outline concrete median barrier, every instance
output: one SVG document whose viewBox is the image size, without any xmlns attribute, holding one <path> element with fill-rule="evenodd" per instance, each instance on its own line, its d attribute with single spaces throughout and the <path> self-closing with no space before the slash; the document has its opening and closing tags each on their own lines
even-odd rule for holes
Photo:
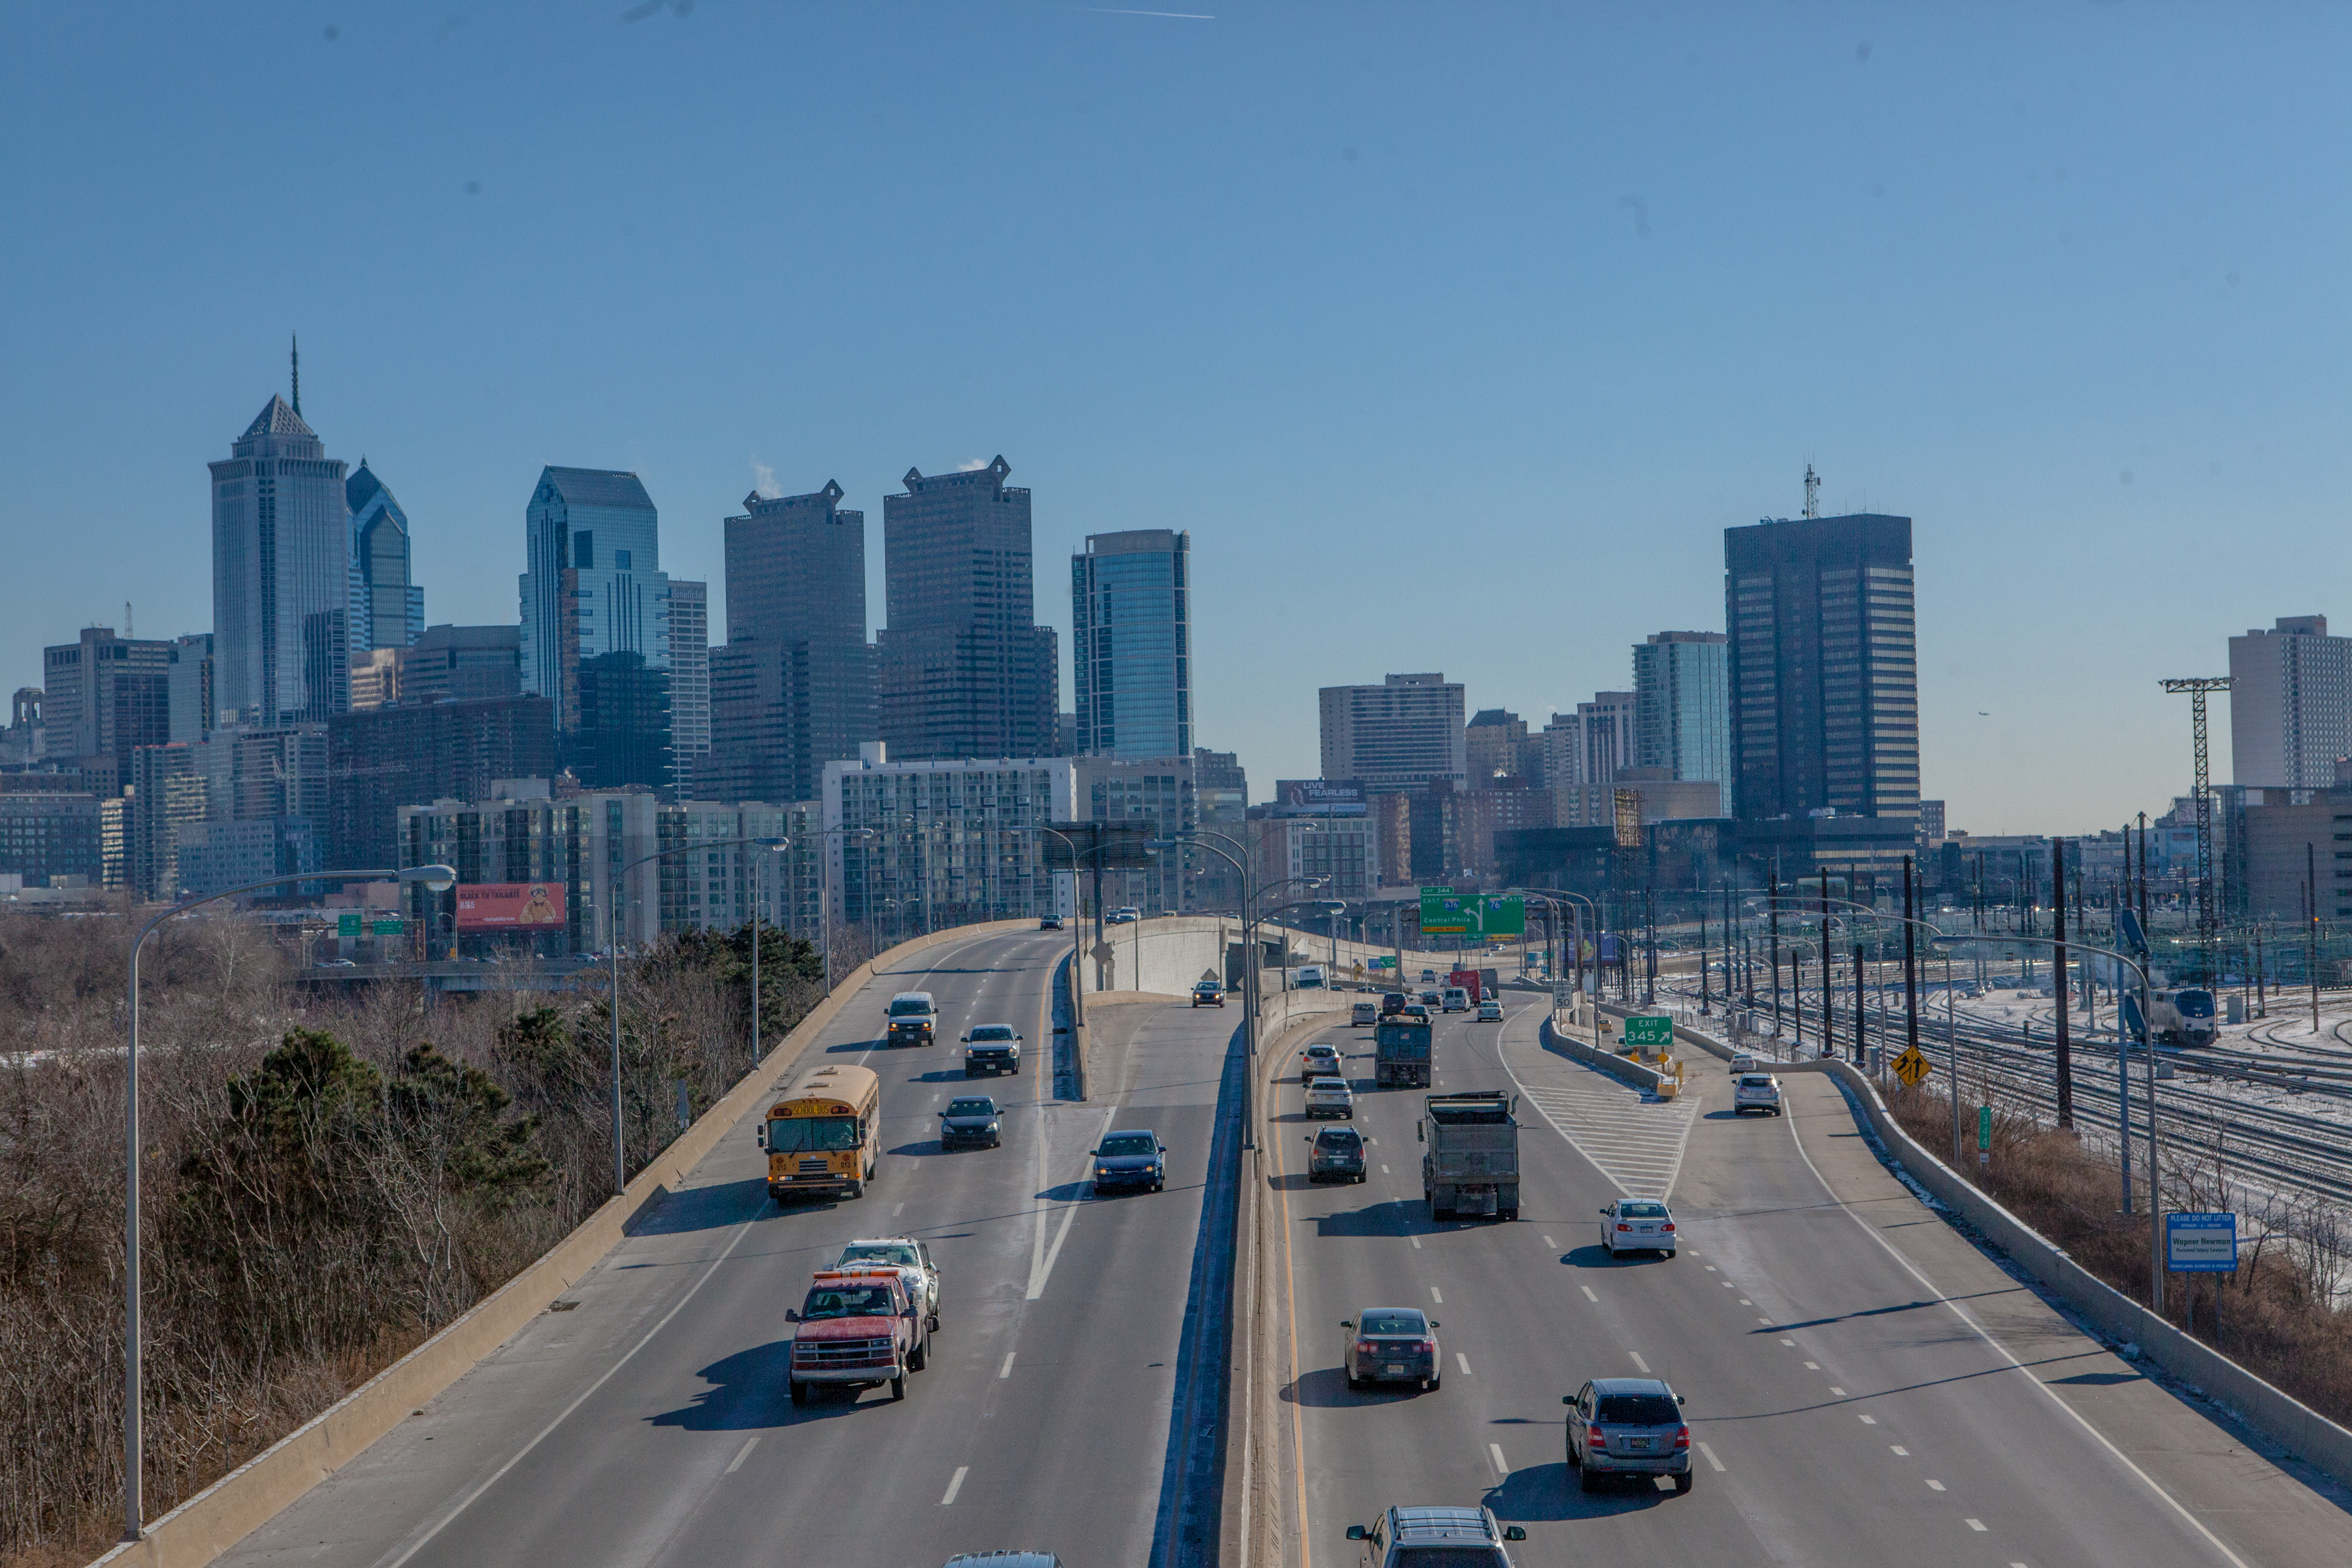
<svg viewBox="0 0 2352 1568">
<path fill-rule="evenodd" d="M 636 1219 L 659 1204 L 747 1116 L 765 1103 L 774 1086 L 868 980 L 931 948 L 976 937 L 1036 931 L 1034 921 L 1013 921 L 953 928 L 898 944 L 856 968 L 756 1068 L 670 1144 L 615 1197 L 606 1202 L 551 1251 L 387 1369 L 248 1462 L 149 1524 L 140 1541 L 121 1542 L 95 1562 L 109 1568 L 202 1568 L 331 1474 L 473 1368 L 595 1266 L 626 1235 Z"/>
</svg>

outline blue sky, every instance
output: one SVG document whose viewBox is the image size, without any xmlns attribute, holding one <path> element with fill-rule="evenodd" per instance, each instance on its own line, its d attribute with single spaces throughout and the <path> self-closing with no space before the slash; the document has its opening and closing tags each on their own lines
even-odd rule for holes
<svg viewBox="0 0 2352 1568">
<path fill-rule="evenodd" d="M 867 515 L 872 613 L 881 613 L 880 500 L 903 474 L 1005 455 L 1035 496 L 1039 615 L 1067 634 L 1066 553 L 1089 531 L 1171 525 L 1193 531 L 1201 742 L 1241 752 L 1255 789 L 1317 771 L 1315 687 L 1434 668 L 1530 721 L 1629 679 L 1629 645 L 1655 629 L 1722 627 L 1721 529 L 1797 510 L 1807 461 L 1824 475 L 1824 508 L 1910 513 L 1918 563 L 1925 790 L 1970 831 L 2084 831 L 2161 805 L 2188 784 L 2188 714 L 2157 679 L 2226 669 L 2225 637 L 2290 613 L 2352 616 L 2341 568 L 2347 479 L 2347 10 L 2326 5 L 1452 5 L 1177 4 L 1211 20 L 1051 5 L 689 5 L 451 4 L 445 8 L 296 5 L 16 8 L 0 57 L 0 688 L 37 681 L 39 647 L 134 605 L 142 636 L 210 625 L 208 462 L 285 384 L 288 333 L 304 342 L 304 411 L 340 458 L 369 457 L 412 517 L 430 620 L 512 621 L 525 502 L 542 463 L 636 468 L 663 510 L 665 568 L 719 584 L 719 524 L 766 468 L 787 491 L 838 479 Z"/>
</svg>

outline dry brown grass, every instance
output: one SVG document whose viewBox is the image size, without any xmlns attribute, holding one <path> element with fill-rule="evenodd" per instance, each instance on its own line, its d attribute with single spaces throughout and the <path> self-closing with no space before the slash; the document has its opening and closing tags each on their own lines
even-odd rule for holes
<svg viewBox="0 0 2352 1568">
<path fill-rule="evenodd" d="M 2235 1275 L 2169 1275 L 2166 1287 L 2168 1320 L 2333 1420 L 2352 1426 L 2352 1303 L 2346 1292 L 2347 1239 L 2341 1215 L 2332 1205 L 2256 1195 L 2226 1178 L 2213 1147 L 2173 1142 L 2164 1150 L 2164 1209 L 2233 1211 L 2241 1215 L 2241 1265 Z M 1911 1136 L 2100 1279 L 2146 1307 L 2150 1301 L 2149 1217 L 2144 1160 L 2136 1163 L 2134 1214 L 2121 1214 L 2121 1168 L 2114 1153 L 2088 1146 L 2012 1106 L 1996 1108 L 1990 1165 L 1977 1165 L 1973 1114 L 1967 1124 L 1963 1163 L 1951 1160 L 1951 1101 L 1923 1089 L 1897 1090 L 1890 1108 Z"/>
<path fill-rule="evenodd" d="M 160 1515 L 325 1408 L 541 1255 L 610 1194 L 608 1019 L 601 994 L 494 994 L 433 1003 L 394 986 L 351 996 L 299 983 L 284 952 L 258 927 L 225 918 L 175 922 L 152 939 L 141 968 L 146 1515 Z M 25 1568 L 89 1561 L 120 1533 L 121 1471 L 124 929 L 121 920 L 0 917 L 0 1566 Z M 751 1064 L 746 985 L 733 950 L 719 939 L 667 943 L 627 974 L 623 1090 L 633 1171 L 676 1136 L 678 1083 L 698 1115 Z M 358 1095 L 257 1120 L 252 1095 L 267 1057 L 299 1030 L 333 1037 Z M 766 1032 L 772 1045 L 819 999 L 812 953 L 771 934 L 763 952 Z M 479 1154 L 492 1146 L 518 1156 L 484 1180 Z"/>
</svg>

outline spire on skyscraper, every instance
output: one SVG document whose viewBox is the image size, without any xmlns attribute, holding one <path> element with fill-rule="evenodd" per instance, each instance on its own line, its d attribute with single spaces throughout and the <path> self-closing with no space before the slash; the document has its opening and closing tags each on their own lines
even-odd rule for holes
<svg viewBox="0 0 2352 1568">
<path fill-rule="evenodd" d="M 292 370 L 291 385 L 291 405 L 293 412 L 299 416 L 300 412 L 299 385 L 299 334 L 292 337 L 291 365 Z"/>
</svg>

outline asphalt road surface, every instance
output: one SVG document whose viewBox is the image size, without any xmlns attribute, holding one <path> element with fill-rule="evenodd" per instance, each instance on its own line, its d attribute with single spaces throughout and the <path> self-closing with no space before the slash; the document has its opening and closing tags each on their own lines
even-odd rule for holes
<svg viewBox="0 0 2352 1568">
<path fill-rule="evenodd" d="M 2310 1564 L 2352 1561 L 2352 1517 L 2073 1330 L 1885 1176 L 1828 1079 L 1790 1075 L 1790 1117 L 1735 1119 L 1723 1069 L 1693 1052 L 1694 1100 L 1658 1105 L 1538 1046 L 1544 1004 L 1516 999 L 1504 1025 L 1439 1020 L 1435 1089 L 1519 1091 L 1523 1180 L 1520 1220 L 1433 1223 L 1423 1202 L 1413 1125 L 1418 1092 L 1370 1089 L 1370 1031 L 1338 1029 L 1371 1161 L 1364 1184 L 1308 1186 L 1296 1073 L 1272 1100 L 1288 1255 L 1297 1378 L 1290 1384 L 1299 1568 L 1358 1563 L 1344 1531 L 1391 1504 L 1484 1502 L 1530 1533 L 1517 1561 L 2056 1568 L 2061 1564 Z M 1561 1399 L 1593 1376 L 1663 1376 L 1684 1396 L 1696 1447 L 1695 1490 L 1680 1497 L 1664 1481 L 1623 1480 L 1587 1496 L 1565 1461 Z M 1349 1391 L 1340 1369 L 1341 1321 L 1375 1306 L 1418 1306 L 1436 1318 L 1445 1373 L 1439 1390 Z M 1615 1197 L 1672 1194 L 1682 1255 L 1611 1259 L 1600 1245 L 1600 1207 Z M 1839 1201 L 1832 1183 L 1881 1184 L 1869 1204 Z"/>
<path fill-rule="evenodd" d="M 1052 933 L 973 939 L 936 947 L 867 985 L 803 1059 L 864 1062 L 883 1076 L 886 1153 L 861 1201 L 779 1207 L 767 1199 L 753 1121 L 747 1120 L 671 1199 L 565 1297 L 576 1309 L 544 1314 L 451 1389 L 225 1556 L 226 1565 L 300 1563 L 351 1567 L 828 1563 L 921 1568 L 961 1551 L 1041 1546 L 1076 1565 L 1148 1563 L 1163 1511 L 1171 1410 L 1220 1077 L 1240 1012 L 1152 1001 L 1097 1009 L 1089 1101 L 1055 1101 L 1047 984 L 1068 941 Z M 910 1233 L 926 1238 L 943 1273 L 942 1324 L 902 1404 L 876 1389 L 851 1403 L 789 1404 L 785 1311 L 852 1237 Z M 1011 1022 L 1027 1040 L 1023 1074 L 969 1085 L 1005 1106 L 1001 1150 L 941 1152 L 935 1115 L 966 1088 L 957 1037 L 982 1022 Z M 1108 1128 L 1151 1127 L 1171 1148 L 1165 1192 L 1094 1199 L 1087 1181 L 1089 1152 Z M 928 988 L 941 1006 L 940 1044 L 909 1051 L 877 1047 L 889 994 Z"/>
</svg>

